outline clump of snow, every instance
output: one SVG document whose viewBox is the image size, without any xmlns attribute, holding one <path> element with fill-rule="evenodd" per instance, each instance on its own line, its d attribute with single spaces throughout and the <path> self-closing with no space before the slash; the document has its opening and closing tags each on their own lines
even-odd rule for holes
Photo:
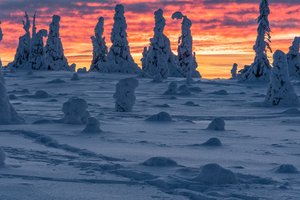
<svg viewBox="0 0 300 200">
<path fill-rule="evenodd" d="M 5 165 L 5 161 L 6 157 L 4 152 L 0 147 L 0 167 L 1 167 Z"/>
<path fill-rule="evenodd" d="M 46 91 L 42 90 L 39 90 L 34 93 L 36 94 L 29 96 L 32 98 L 42 99 L 43 98 L 47 98 L 51 97 Z"/>
<path fill-rule="evenodd" d="M 178 165 L 175 161 L 169 158 L 165 157 L 153 157 L 149 159 L 142 163 L 142 165 L 152 167 L 173 167 Z"/>
<path fill-rule="evenodd" d="M 93 117 L 89 117 L 87 121 L 87 123 L 85 129 L 81 132 L 86 133 L 99 133 L 103 131 L 100 128 L 100 123 L 97 119 Z"/>
<path fill-rule="evenodd" d="M 269 17 L 270 12 L 268 0 L 262 0 L 260 6 L 260 15 L 257 20 L 258 26 L 257 33 L 258 33 L 257 37 L 256 42 L 253 48 L 254 49 L 256 54 L 255 57 L 254 61 L 249 68 L 245 68 L 241 70 L 239 76 L 238 74 L 239 81 L 248 81 L 246 82 L 263 81 L 268 82 L 270 79 L 270 74 L 271 66 L 267 57 L 267 49 L 268 49 L 272 52 L 270 45 L 269 45 L 271 38 L 270 34 L 271 30 L 269 24 L 268 15 Z"/>
<path fill-rule="evenodd" d="M 161 122 L 170 122 L 172 121 L 172 117 L 166 112 L 160 112 L 160 113 L 153 115 L 146 119 L 146 121 L 150 121 Z"/>
<path fill-rule="evenodd" d="M 128 78 L 120 80 L 116 86 L 116 91 L 114 95 L 115 103 L 115 110 L 118 112 L 128 112 L 132 111 L 132 109 L 135 103 L 136 98 L 135 94 L 135 90 L 138 86 L 138 80 L 135 78 Z"/>
<path fill-rule="evenodd" d="M 289 73 L 290 77 L 294 77 L 299 78 L 300 76 L 300 55 L 299 51 L 300 41 L 300 37 L 295 37 L 294 41 L 293 41 L 292 45 L 289 49 L 289 51 L 287 55 L 287 59 L 289 68 Z"/>
<path fill-rule="evenodd" d="M 73 73 L 71 80 L 72 81 L 78 81 L 79 79 L 78 73 Z"/>
<path fill-rule="evenodd" d="M 231 75 L 232 77 L 230 78 L 235 79 L 237 78 L 237 76 L 238 64 L 236 63 L 234 63 L 232 68 L 231 71 Z"/>
<path fill-rule="evenodd" d="M 219 95 L 228 95 L 228 92 L 225 90 L 219 90 L 214 92 L 210 93 L 212 94 Z"/>
<path fill-rule="evenodd" d="M 217 138 L 210 138 L 210 139 L 203 143 L 202 145 L 205 146 L 214 147 L 218 147 L 222 146 L 222 145 L 221 141 Z"/>
<path fill-rule="evenodd" d="M 184 105 L 189 106 L 196 107 L 194 106 L 199 106 L 199 104 L 195 104 L 193 101 L 189 101 L 184 104 Z"/>
<path fill-rule="evenodd" d="M 85 74 L 89 72 L 88 71 L 86 67 L 82 67 L 84 68 L 79 68 L 77 71 L 77 73 L 81 74 Z"/>
<path fill-rule="evenodd" d="M 286 56 L 282 51 L 278 50 L 274 53 L 273 57 L 274 63 L 273 61 L 273 66 L 270 83 L 265 100 L 265 104 L 268 105 L 274 106 L 278 105 L 283 106 L 295 106 L 299 105 L 299 100 L 290 81 L 288 71 L 287 57 Z"/>
<path fill-rule="evenodd" d="M 178 89 L 180 95 L 191 95 L 191 93 L 188 86 L 186 85 L 181 85 Z"/>
<path fill-rule="evenodd" d="M 238 181 L 236 175 L 231 171 L 224 168 L 217 164 L 207 164 L 201 168 L 201 171 L 199 175 L 193 179 L 193 181 L 197 181 L 198 183 L 208 185 L 222 185 L 233 184 L 237 184 Z"/>
<path fill-rule="evenodd" d="M 166 95 L 176 95 L 177 93 L 177 91 L 178 87 L 176 82 L 171 82 L 169 85 L 167 91 L 163 94 Z"/>
<path fill-rule="evenodd" d="M 64 118 L 62 120 L 64 123 L 69 124 L 86 124 L 89 117 L 90 116 L 88 111 L 87 110 L 88 106 L 87 102 L 83 99 L 77 97 L 73 97 L 63 104 L 63 106 L 62 110 L 64 114 Z"/>
<path fill-rule="evenodd" d="M 212 119 L 214 120 L 208 125 L 207 130 L 224 131 L 225 129 L 225 123 L 224 119 L 220 118 L 214 118 L 216 119 Z"/>
<path fill-rule="evenodd" d="M 299 173 L 298 169 L 293 165 L 289 164 L 282 164 L 284 165 L 280 165 L 275 171 L 277 173 L 292 174 Z"/>
<path fill-rule="evenodd" d="M 65 81 L 61 79 L 56 79 L 49 81 L 46 83 L 53 84 L 58 84 L 65 83 Z"/>
<path fill-rule="evenodd" d="M 150 40 L 150 46 L 144 48 L 142 62 L 142 67 L 143 71 L 153 77 L 161 77 L 163 80 L 170 76 L 178 77 L 182 77 L 183 73 L 177 64 L 175 55 L 171 52 L 170 41 L 164 33 L 164 29 L 166 24 L 162 9 L 159 9 L 154 12 L 155 18 L 154 36 Z"/>
</svg>

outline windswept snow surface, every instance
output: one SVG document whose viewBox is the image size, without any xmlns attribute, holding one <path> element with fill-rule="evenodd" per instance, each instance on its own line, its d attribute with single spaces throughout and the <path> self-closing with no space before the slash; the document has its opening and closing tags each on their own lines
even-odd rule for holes
<svg viewBox="0 0 300 200">
<path fill-rule="evenodd" d="M 0 147 L 5 153 L 5 165 L 0 167 L 0 199 L 11 200 L 21 199 L 26 200 L 88 200 L 92 199 L 111 200 L 146 200 L 150 199 L 177 200 L 200 200 L 204 199 L 229 200 L 261 199 L 266 200 L 298 200 L 300 195 L 300 153 L 300 115 L 297 108 L 263 107 L 268 84 L 252 84 L 239 83 L 235 80 L 195 80 L 188 88 L 201 88 L 201 90 L 190 90 L 190 96 L 174 92 L 171 96 L 164 93 L 172 81 L 180 85 L 186 83 L 183 78 L 171 78 L 161 83 L 152 83 L 150 79 L 138 78 L 139 86 L 135 91 L 136 101 L 132 112 L 116 112 L 114 97 L 116 84 L 122 79 L 131 77 L 135 75 L 90 73 L 80 74 L 80 80 L 71 82 L 72 72 L 49 72 L 39 71 L 29 76 L 26 72 L 19 71 L 14 73 L 4 72 L 8 94 L 18 97 L 10 100 L 17 113 L 26 120 L 25 124 L 0 126 Z M 96 125 L 100 122 L 102 132 L 98 134 L 85 134 L 81 132 L 86 128 L 87 124 L 74 124 L 58 123 L 65 116 L 61 110 L 64 103 L 74 96 L 87 101 L 82 112 L 88 111 L 93 118 L 87 125 Z M 172 117 L 172 123 L 148 122 L 146 118 L 161 112 L 169 113 Z M 227 122 L 225 131 L 207 130 L 208 125 L 215 118 L 222 118 Z M 51 95 L 47 98 L 29 98 L 25 96 L 42 90 Z M 295 92 L 300 95 L 300 83 L 293 81 Z M 230 95 L 219 95 L 212 92 L 224 90 Z M 200 106 L 186 106 L 185 102 L 193 102 Z M 214 145 L 217 138 L 223 145 Z M 63 80 L 60 82 L 49 84 L 52 80 Z"/>
</svg>

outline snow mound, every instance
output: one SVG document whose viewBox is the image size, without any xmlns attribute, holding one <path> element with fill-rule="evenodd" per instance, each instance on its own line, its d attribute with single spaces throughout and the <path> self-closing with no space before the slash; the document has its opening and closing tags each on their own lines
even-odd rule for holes
<svg viewBox="0 0 300 200">
<path fill-rule="evenodd" d="M 142 165 L 152 167 L 171 167 L 179 165 L 173 160 L 169 158 L 165 157 L 153 157 L 149 159 L 142 163 Z"/>
<path fill-rule="evenodd" d="M 221 95 L 228 95 L 228 92 L 225 90 L 220 90 L 218 91 L 213 92 L 210 94 Z"/>
<path fill-rule="evenodd" d="M 83 99 L 75 97 L 73 97 L 63 104 L 63 106 L 62 110 L 64 114 L 64 118 L 62 120 L 64 123 L 69 124 L 86 124 L 87 122 L 88 117 L 90 116 L 88 111 L 87 110 L 88 106 L 87 102 Z"/>
<path fill-rule="evenodd" d="M 135 94 L 135 90 L 138 86 L 138 80 L 135 78 L 127 78 L 119 81 L 119 82 L 116 86 L 116 91 L 113 97 L 114 97 L 115 101 L 115 110 L 118 112 L 128 112 L 132 111 L 133 106 L 135 103 L 136 98 Z"/>
<path fill-rule="evenodd" d="M 189 101 L 187 102 L 183 105 L 195 107 L 200 105 L 196 104 L 192 101 Z"/>
<path fill-rule="evenodd" d="M 87 121 L 87 123 L 85 129 L 81 132 L 84 133 L 98 133 L 102 132 L 100 128 L 100 123 L 97 119 L 93 117 L 89 117 Z"/>
<path fill-rule="evenodd" d="M 209 125 L 207 128 L 207 130 L 223 131 L 225 130 L 225 123 L 224 119 L 220 118 L 215 118 Z"/>
<path fill-rule="evenodd" d="M 36 94 L 29 96 L 32 98 L 42 99 L 43 98 L 49 98 L 50 96 L 46 91 L 42 90 L 39 90 L 34 93 Z"/>
<path fill-rule="evenodd" d="M 56 79 L 52 80 L 46 83 L 53 84 L 58 84 L 65 83 L 65 81 L 60 79 Z"/>
<path fill-rule="evenodd" d="M 16 100 L 17 98 L 17 96 L 13 94 L 10 94 L 9 97 L 10 100 Z"/>
<path fill-rule="evenodd" d="M 289 109 L 281 113 L 282 114 L 298 115 L 300 114 L 300 110 L 299 110 L 295 108 L 290 108 L 292 109 Z"/>
<path fill-rule="evenodd" d="M 71 81 L 78 81 L 79 79 L 78 73 L 74 73 L 72 76 Z"/>
<path fill-rule="evenodd" d="M 224 168 L 217 164 L 207 164 L 201 168 L 201 171 L 199 175 L 192 180 L 199 182 L 197 183 L 199 183 L 207 185 L 219 185 L 236 184 L 238 181 L 236 175 L 231 171 Z"/>
<path fill-rule="evenodd" d="M 178 89 L 180 95 L 191 95 L 191 93 L 187 85 L 181 85 Z"/>
<path fill-rule="evenodd" d="M 275 171 L 277 173 L 292 174 L 299 173 L 298 169 L 294 166 L 290 164 L 282 164 L 284 165 L 280 165 Z"/>
<path fill-rule="evenodd" d="M 4 152 L 0 147 L 0 167 L 5 165 L 5 161 L 6 157 Z"/>
<path fill-rule="evenodd" d="M 161 122 L 170 122 L 172 121 L 172 117 L 166 112 L 160 112 L 160 113 L 153 115 L 146 119 L 146 121 L 150 121 Z"/>
<path fill-rule="evenodd" d="M 177 93 L 177 91 L 178 87 L 176 82 L 171 82 L 169 85 L 167 91 L 163 94 L 166 95 L 176 95 Z"/>
<path fill-rule="evenodd" d="M 210 139 L 203 143 L 202 145 L 205 146 L 214 147 L 218 147 L 222 146 L 222 145 L 221 141 L 217 138 L 210 138 Z"/>
</svg>

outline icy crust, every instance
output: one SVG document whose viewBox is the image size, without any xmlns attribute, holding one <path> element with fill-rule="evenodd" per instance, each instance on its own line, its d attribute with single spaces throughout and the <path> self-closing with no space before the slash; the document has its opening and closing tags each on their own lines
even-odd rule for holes
<svg viewBox="0 0 300 200">
<path fill-rule="evenodd" d="M 107 62 L 103 64 L 100 68 L 100 72 L 109 73 L 119 73 L 136 74 L 141 72 L 141 70 L 138 66 L 134 61 L 130 53 L 130 49 L 128 43 L 126 29 L 127 31 L 127 25 L 126 20 L 124 14 L 124 6 L 120 4 L 118 4 L 115 8 L 114 22 L 112 31 L 111 38 L 112 45 L 107 56 Z"/>
<path fill-rule="evenodd" d="M 256 42 L 253 48 L 256 54 L 255 57 L 254 61 L 251 65 L 251 66 L 246 68 L 246 67 L 242 70 L 240 72 L 239 77 L 239 81 L 256 82 L 258 81 L 263 82 L 269 82 L 270 78 L 270 74 L 271 66 L 268 59 L 266 53 L 268 48 L 272 53 L 272 51 L 270 45 L 269 45 L 271 38 L 270 34 L 271 30 L 269 24 L 268 15 L 269 17 L 270 12 L 268 0 L 262 0 L 260 6 L 260 14 L 257 20 L 258 26 L 257 33 L 258 33 L 257 37 Z"/>
<path fill-rule="evenodd" d="M 135 90 L 138 86 L 138 80 L 135 78 L 128 78 L 120 80 L 116 86 L 116 91 L 113 97 L 114 97 L 115 101 L 115 110 L 118 112 L 128 112 L 132 111 L 133 107 L 135 103 L 136 98 L 135 94 Z"/>
<path fill-rule="evenodd" d="M 274 63 L 273 61 L 273 66 L 269 88 L 266 95 L 265 101 L 264 101 L 266 105 L 273 106 L 298 106 L 299 104 L 299 100 L 289 79 L 288 69 L 287 58 L 285 54 L 281 51 L 277 50 L 274 54 L 273 57 Z"/>
<path fill-rule="evenodd" d="M 64 118 L 62 120 L 63 123 L 70 124 L 86 124 L 90 115 L 88 111 L 87 110 L 88 106 L 87 102 L 83 99 L 75 97 L 73 97 L 63 104 L 63 106 L 62 110 L 64 114 Z"/>
<path fill-rule="evenodd" d="M 300 37 L 295 37 L 294 41 L 293 41 L 292 45 L 289 49 L 289 51 L 287 55 L 287 59 L 289 68 L 289 73 L 290 77 L 300 78 L 300 56 L 299 49 L 300 41 Z"/>
<path fill-rule="evenodd" d="M 160 77 L 165 80 L 168 77 L 183 77 L 183 73 L 180 69 L 176 62 L 176 56 L 172 53 L 170 45 L 170 41 L 164 34 L 164 29 L 166 24 L 165 19 L 163 16 L 163 9 L 159 9 L 154 12 L 155 18 L 154 36 L 150 40 L 150 46 L 144 48 L 142 62 L 142 68 L 144 72 L 145 72 L 154 78 Z"/>
</svg>

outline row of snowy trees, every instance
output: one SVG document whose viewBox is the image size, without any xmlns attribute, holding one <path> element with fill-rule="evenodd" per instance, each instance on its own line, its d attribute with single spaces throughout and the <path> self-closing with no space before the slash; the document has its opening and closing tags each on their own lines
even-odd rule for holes
<svg viewBox="0 0 300 200">
<path fill-rule="evenodd" d="M 19 42 L 13 62 L 9 63 L 7 67 L 12 70 L 20 69 L 27 70 L 52 70 L 56 71 L 61 70 L 65 70 L 74 71 L 75 69 L 74 65 L 70 66 L 68 64 L 66 57 L 64 56 L 64 52 L 60 36 L 60 16 L 55 15 L 52 17 L 52 21 L 49 28 L 49 35 L 47 30 L 42 29 L 37 32 L 36 23 L 36 14 L 34 14 L 32 24 L 32 33 L 30 33 L 30 29 L 31 25 L 29 17 L 26 11 L 23 22 L 23 27 L 25 34 L 19 38 Z M 44 45 L 43 38 L 48 36 L 45 47 Z"/>
</svg>

